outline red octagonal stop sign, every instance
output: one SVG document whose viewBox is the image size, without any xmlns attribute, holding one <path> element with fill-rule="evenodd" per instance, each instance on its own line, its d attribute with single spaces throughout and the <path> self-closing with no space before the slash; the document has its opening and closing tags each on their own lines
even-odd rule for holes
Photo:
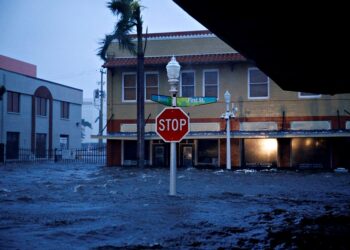
<svg viewBox="0 0 350 250">
<path fill-rule="evenodd" d="M 159 136 L 166 142 L 177 142 L 182 141 L 183 137 L 187 135 L 190 129 L 189 128 L 190 124 L 188 115 L 180 108 L 165 108 L 156 118 L 156 131 Z"/>
</svg>

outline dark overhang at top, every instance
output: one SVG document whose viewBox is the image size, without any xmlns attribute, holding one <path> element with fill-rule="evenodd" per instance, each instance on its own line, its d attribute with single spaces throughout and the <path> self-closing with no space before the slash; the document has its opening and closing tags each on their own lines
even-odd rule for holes
<svg viewBox="0 0 350 250">
<path fill-rule="evenodd" d="M 348 32 L 350 20 L 348 9 L 344 4 L 324 2 L 319 2 L 311 4 L 291 2 L 270 6 L 265 3 L 257 5 L 253 2 L 249 1 L 240 4 L 236 1 L 221 1 L 203 0 L 199 1 L 179 0 L 174 0 L 177 4 L 225 42 L 249 60 L 253 61 L 256 65 L 285 90 L 309 92 L 327 94 L 350 93 L 350 76 L 349 72 L 350 40 Z"/>
</svg>

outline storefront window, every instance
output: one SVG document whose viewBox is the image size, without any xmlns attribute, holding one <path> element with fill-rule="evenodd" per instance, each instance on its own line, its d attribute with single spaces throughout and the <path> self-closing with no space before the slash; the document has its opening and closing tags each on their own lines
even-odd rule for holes
<svg viewBox="0 0 350 250">
<path fill-rule="evenodd" d="M 210 139 L 206 140 L 198 140 L 198 164 L 218 165 L 218 140 L 214 139 Z"/>
<path fill-rule="evenodd" d="M 325 138 L 292 138 L 292 164 L 296 166 L 308 168 L 329 167 L 330 165 L 330 159 L 329 146 Z"/>
<path fill-rule="evenodd" d="M 124 148 L 123 153 L 124 161 L 124 165 L 136 165 L 137 163 L 137 142 L 135 141 L 128 140 L 124 141 Z M 145 141 L 145 164 L 148 164 L 149 162 L 149 147 L 150 143 L 149 141 Z"/>
<path fill-rule="evenodd" d="M 245 164 L 249 166 L 276 166 L 277 164 L 277 140 L 275 139 L 245 139 L 244 142 Z"/>
</svg>

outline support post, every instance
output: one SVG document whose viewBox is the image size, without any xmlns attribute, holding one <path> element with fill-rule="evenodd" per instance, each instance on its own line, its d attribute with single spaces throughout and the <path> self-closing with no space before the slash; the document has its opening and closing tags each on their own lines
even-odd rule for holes
<svg viewBox="0 0 350 250">
<path fill-rule="evenodd" d="M 103 86 L 103 74 L 105 74 L 106 73 L 102 70 L 104 69 L 100 69 L 101 76 L 100 89 L 100 96 L 99 94 L 100 100 L 99 118 L 99 134 L 100 138 L 98 140 L 98 146 L 100 151 L 102 148 L 102 137 L 101 139 L 103 132 L 102 133 L 103 123 L 103 101 L 104 97 Z"/>
<path fill-rule="evenodd" d="M 226 166 L 227 170 L 231 170 L 231 151 L 230 130 L 230 118 L 226 119 L 226 150 Z"/>
<path fill-rule="evenodd" d="M 167 72 L 168 80 L 170 87 L 169 91 L 172 97 L 172 107 L 176 107 L 176 101 L 177 87 L 179 80 L 178 81 L 181 67 L 177 61 L 176 60 L 175 56 L 172 56 L 171 61 L 167 64 L 166 68 Z M 176 149 L 176 142 L 171 142 L 170 149 L 170 188 L 169 195 L 171 196 L 175 196 L 176 194 L 176 154 L 177 156 Z"/>
<path fill-rule="evenodd" d="M 231 170 L 231 143 L 230 139 L 231 139 L 230 119 L 232 115 L 231 111 L 230 110 L 231 99 L 231 95 L 227 90 L 224 95 L 224 97 L 226 105 L 226 112 L 224 118 L 225 116 L 226 122 L 226 168 L 227 170 Z"/>
<path fill-rule="evenodd" d="M 170 149 L 170 180 L 169 195 L 171 196 L 175 196 L 176 194 L 176 180 L 177 164 L 176 157 L 177 153 L 176 146 L 176 142 L 171 142 Z M 172 107 L 176 107 L 176 92 L 173 88 L 173 90 L 170 90 L 172 94 Z"/>
<path fill-rule="evenodd" d="M 176 194 L 176 170 L 177 172 L 176 165 L 176 142 L 171 142 L 171 146 L 170 165 L 170 193 L 168 193 L 172 196 L 175 196 Z"/>
</svg>

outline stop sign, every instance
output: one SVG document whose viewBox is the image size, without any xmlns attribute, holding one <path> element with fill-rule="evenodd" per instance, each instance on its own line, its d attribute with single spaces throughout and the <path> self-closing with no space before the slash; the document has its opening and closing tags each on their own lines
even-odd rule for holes
<svg viewBox="0 0 350 250">
<path fill-rule="evenodd" d="M 189 118 L 187 114 L 183 110 L 179 108 L 165 108 L 156 118 L 156 131 L 159 136 L 166 142 L 177 142 L 181 141 L 184 136 L 186 136 L 189 131 Z"/>
</svg>

